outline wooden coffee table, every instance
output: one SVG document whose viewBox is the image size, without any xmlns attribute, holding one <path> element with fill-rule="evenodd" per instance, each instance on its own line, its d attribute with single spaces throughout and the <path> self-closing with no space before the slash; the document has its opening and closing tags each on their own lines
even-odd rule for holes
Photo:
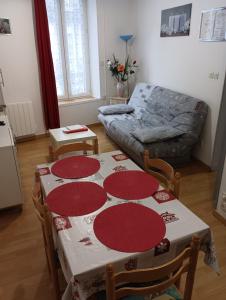
<svg viewBox="0 0 226 300">
<path fill-rule="evenodd" d="M 50 155 L 54 149 L 55 150 L 61 146 L 67 144 L 82 142 L 86 143 L 87 141 L 91 141 L 95 147 L 95 151 L 98 152 L 98 140 L 96 134 L 88 128 L 88 129 L 89 130 L 80 132 L 72 133 L 65 134 L 63 131 L 68 129 L 65 127 L 61 127 L 63 128 L 51 129 L 49 130 L 51 143 L 50 148 Z"/>
</svg>

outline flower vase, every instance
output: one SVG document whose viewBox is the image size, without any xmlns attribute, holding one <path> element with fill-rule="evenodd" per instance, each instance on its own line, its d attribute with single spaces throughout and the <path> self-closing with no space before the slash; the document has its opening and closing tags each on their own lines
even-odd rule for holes
<svg viewBox="0 0 226 300">
<path fill-rule="evenodd" d="M 117 96 L 119 97 L 123 97 L 125 92 L 125 85 L 121 82 L 117 82 Z"/>
</svg>

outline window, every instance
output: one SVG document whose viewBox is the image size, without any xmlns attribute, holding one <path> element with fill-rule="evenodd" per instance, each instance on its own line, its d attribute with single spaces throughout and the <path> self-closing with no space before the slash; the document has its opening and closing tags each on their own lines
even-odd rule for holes
<svg viewBox="0 0 226 300">
<path fill-rule="evenodd" d="M 85 0 L 46 0 L 51 46 L 56 82 L 58 98 L 63 100 L 90 95 L 89 60 L 87 19 L 86 2 Z"/>
</svg>

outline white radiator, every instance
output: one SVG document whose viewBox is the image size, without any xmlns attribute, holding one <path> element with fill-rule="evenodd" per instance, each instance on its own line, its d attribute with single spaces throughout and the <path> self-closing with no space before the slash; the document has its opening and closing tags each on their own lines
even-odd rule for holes
<svg viewBox="0 0 226 300">
<path fill-rule="evenodd" d="M 7 104 L 7 114 L 9 118 L 10 124 L 12 128 L 13 134 L 14 132 L 15 137 L 21 137 L 30 135 L 34 135 L 36 130 L 36 125 L 34 119 L 34 114 L 33 109 L 32 102 L 19 102 L 17 103 L 13 103 Z"/>
</svg>

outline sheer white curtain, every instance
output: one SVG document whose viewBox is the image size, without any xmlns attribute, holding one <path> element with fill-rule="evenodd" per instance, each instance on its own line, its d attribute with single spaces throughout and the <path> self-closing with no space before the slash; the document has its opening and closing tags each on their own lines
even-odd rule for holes
<svg viewBox="0 0 226 300">
<path fill-rule="evenodd" d="M 47 8 L 50 34 L 52 54 L 53 58 L 57 89 L 59 98 L 72 98 L 80 96 L 90 95 L 89 61 L 88 46 L 88 36 L 86 6 L 86 0 L 46 0 L 46 4 Z"/>
</svg>

